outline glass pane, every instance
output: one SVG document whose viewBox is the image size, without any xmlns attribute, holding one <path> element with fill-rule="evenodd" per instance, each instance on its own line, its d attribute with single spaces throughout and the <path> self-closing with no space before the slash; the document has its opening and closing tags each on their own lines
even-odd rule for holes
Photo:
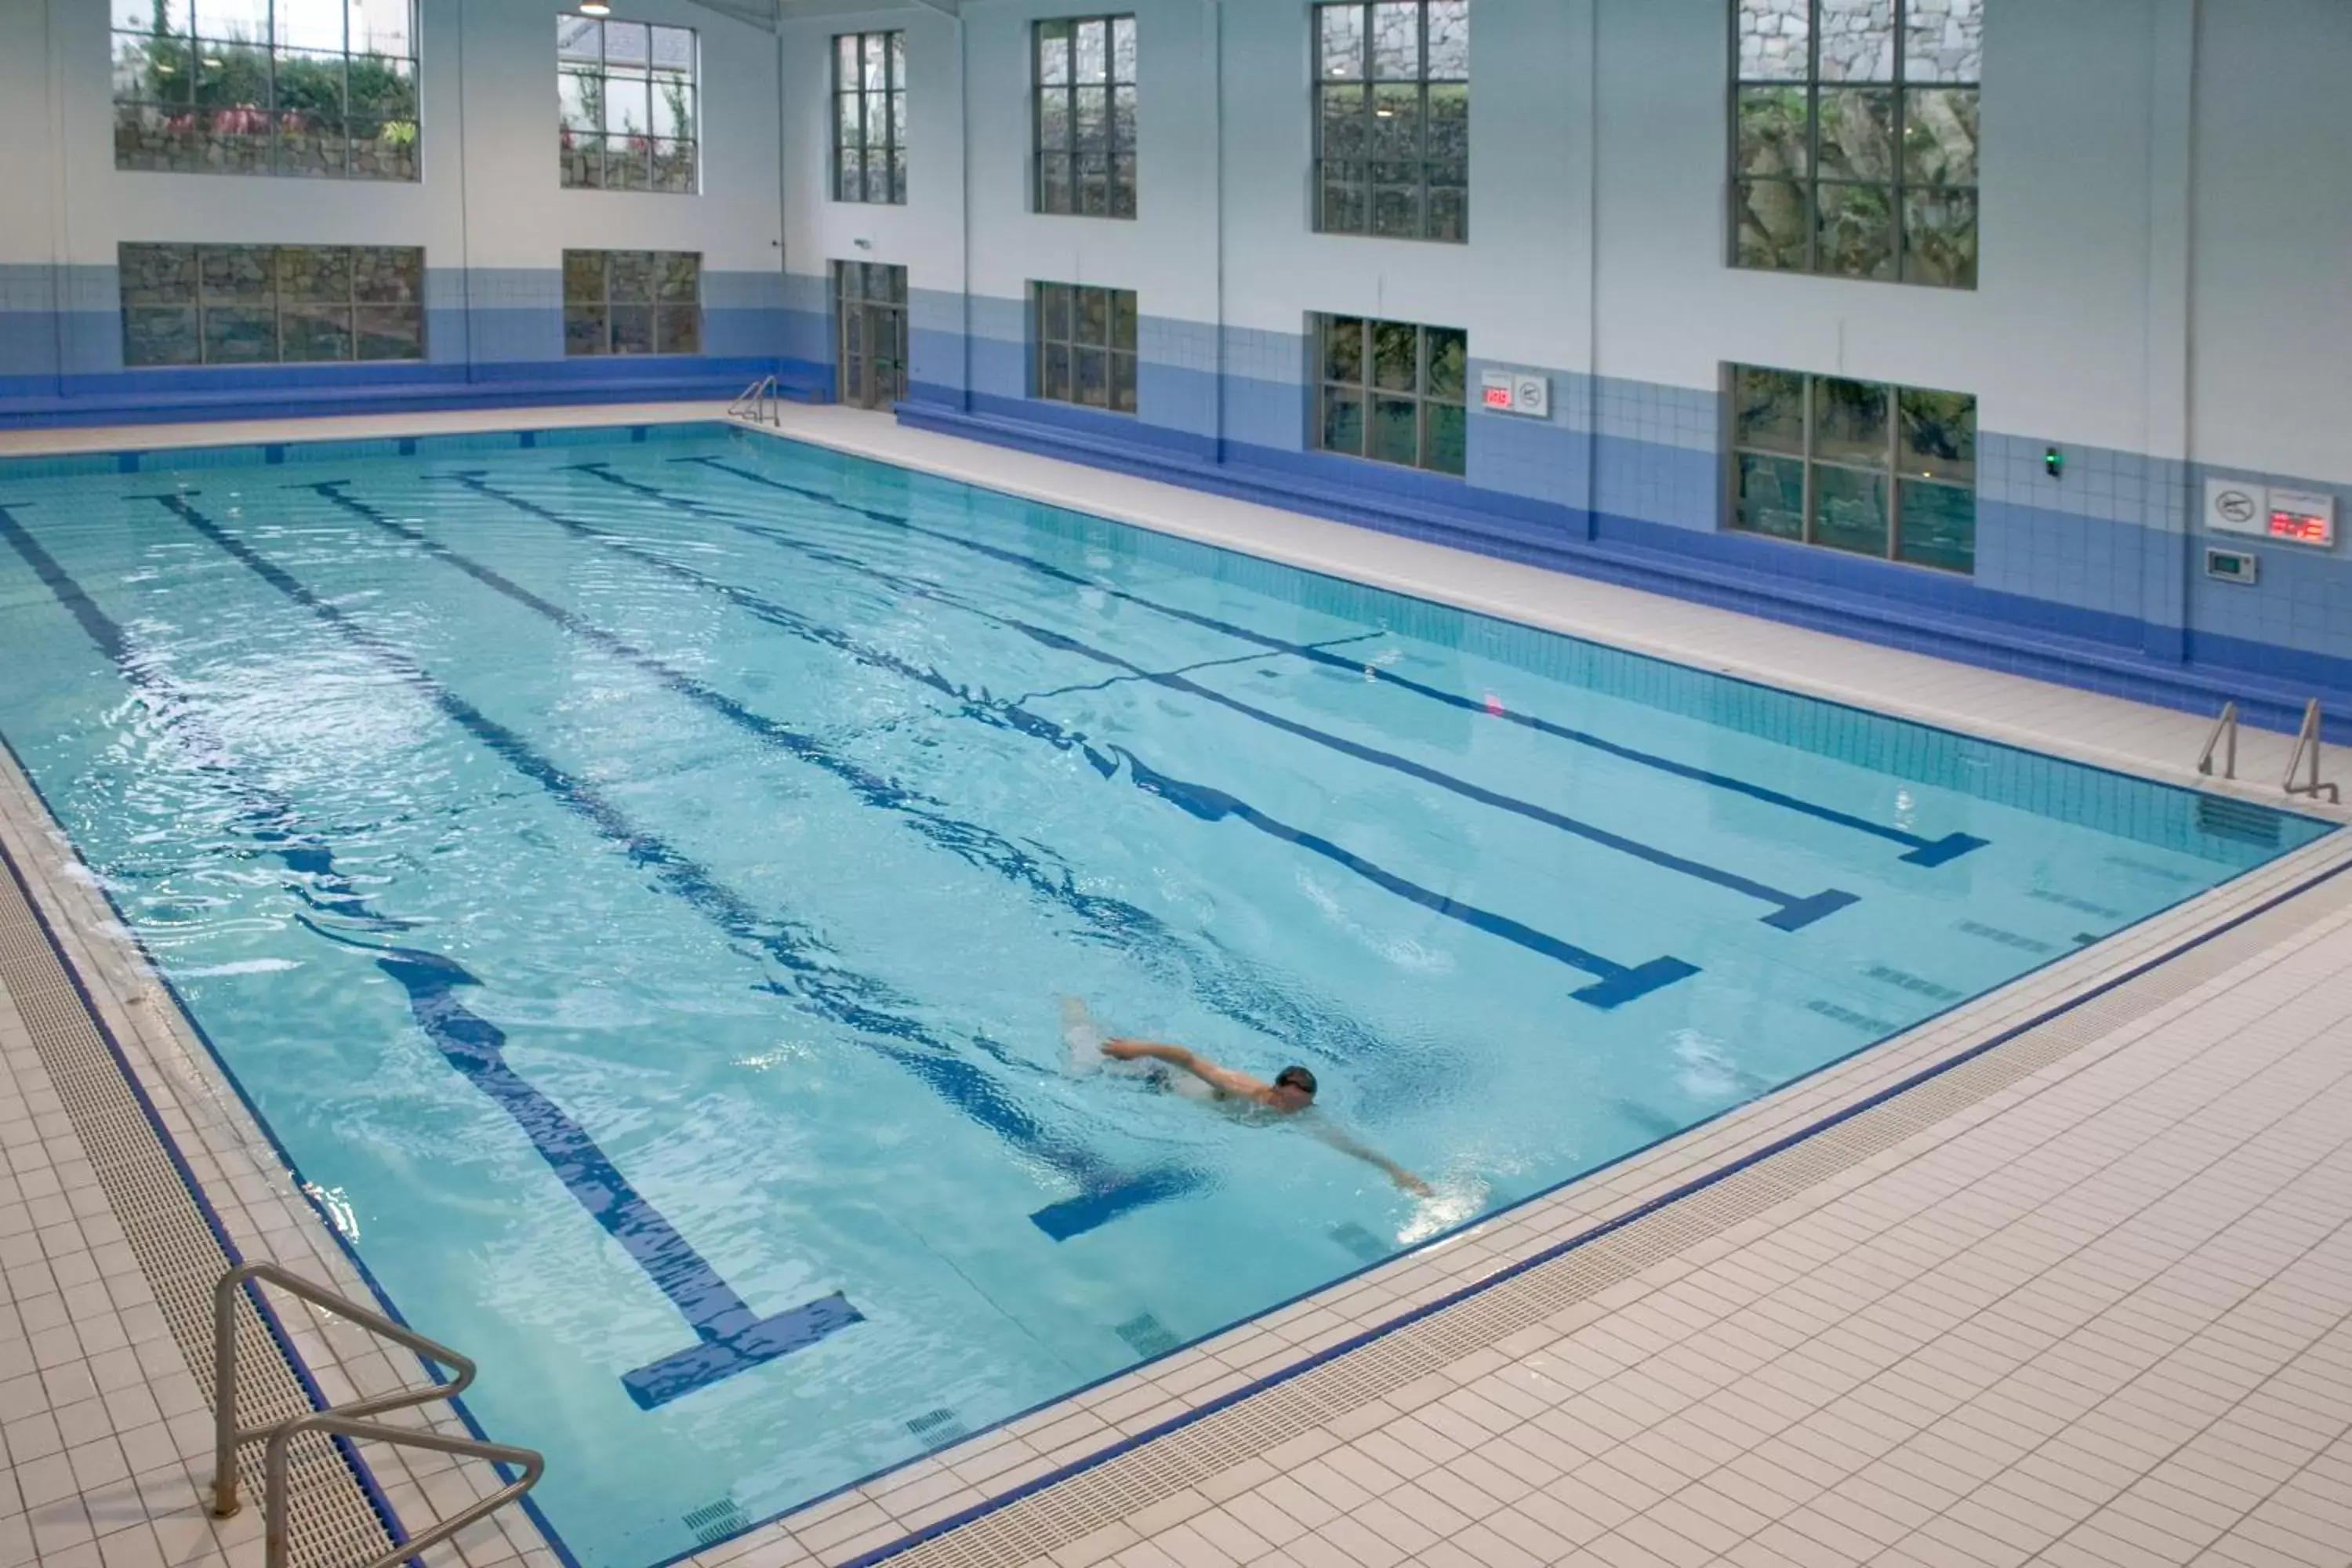
<svg viewBox="0 0 2352 1568">
<path fill-rule="evenodd" d="M 651 146 L 653 189 L 671 194 L 692 194 L 696 184 L 696 142 L 681 140 L 656 140 Z"/>
<path fill-rule="evenodd" d="M 331 302 L 348 303 L 352 294 L 352 254 L 346 248 L 328 247 L 284 247 L 276 250 L 278 294 L 285 304 Z"/>
<path fill-rule="evenodd" d="M 1368 226 L 1368 214 L 1365 183 L 1366 166 L 1360 163 L 1324 164 L 1319 190 L 1318 229 L 1328 233 L 1363 233 Z"/>
<path fill-rule="evenodd" d="M 614 305 L 609 309 L 612 352 L 617 354 L 641 354 L 655 353 L 654 320 L 655 307 L 648 305 Z"/>
<path fill-rule="evenodd" d="M 880 34 L 868 34 L 862 37 L 862 60 L 861 80 L 866 90 L 871 93 L 886 93 L 889 85 L 887 78 L 887 47 L 885 37 Z"/>
<path fill-rule="evenodd" d="M 350 61 L 348 70 L 350 109 L 352 113 L 384 120 L 416 120 L 418 112 L 415 63 L 410 60 L 356 56 Z"/>
<path fill-rule="evenodd" d="M 1076 168 L 1074 182 L 1076 197 L 1075 210 L 1083 216 L 1108 216 L 1110 213 L 1109 188 L 1109 165 L 1107 158 L 1081 159 Z"/>
<path fill-rule="evenodd" d="M 652 132 L 657 138 L 670 140 L 690 139 L 696 134 L 692 88 L 681 79 L 663 79 L 656 81 L 653 100 Z"/>
<path fill-rule="evenodd" d="M 1137 383 L 1137 359 L 1132 353 L 1115 353 L 1111 357 L 1112 381 L 1112 407 L 1118 412 L 1132 414 L 1138 409 Z"/>
<path fill-rule="evenodd" d="M 204 360 L 209 363 L 263 363 L 278 359 L 276 314 L 271 309 L 237 308 L 208 308 L 204 318 Z"/>
<path fill-rule="evenodd" d="M 1742 447 L 1759 447 L 1802 456 L 1804 449 L 1804 377 L 1800 374 L 1737 366 L 1732 374 L 1733 444 Z"/>
<path fill-rule="evenodd" d="M 1356 318 L 1331 318 L 1325 322 L 1323 377 L 1326 381 L 1359 384 L 1365 381 L 1364 342 L 1366 323 Z"/>
<path fill-rule="evenodd" d="M 690 74 L 696 66 L 696 48 L 695 35 L 691 29 L 656 26 L 651 28 L 651 63 L 656 71 L 677 74 Z"/>
<path fill-rule="evenodd" d="M 602 60 L 603 23 L 595 19 L 572 15 L 560 15 L 556 20 L 556 27 L 559 62 L 578 64 L 591 68 L 600 67 Z"/>
<path fill-rule="evenodd" d="M 351 251 L 354 297 L 364 304 L 413 304 L 421 302 L 423 289 L 424 253 L 422 247 L 361 247 Z"/>
<path fill-rule="evenodd" d="M 1136 19 L 1131 16 L 1121 16 L 1111 19 L 1111 63 L 1112 79 L 1117 83 L 1132 84 L 1138 81 Z"/>
<path fill-rule="evenodd" d="M 1369 156 L 1369 93 L 1366 88 L 1353 84 L 1321 89 L 1320 97 L 1321 153 L 1326 159 L 1360 159 Z"/>
<path fill-rule="evenodd" d="M 854 148 L 863 146 L 864 119 L 861 98 L 855 92 L 837 95 L 835 99 L 835 137 L 838 144 Z"/>
<path fill-rule="evenodd" d="M 112 0 L 111 25 L 118 29 L 131 31 L 186 34 L 189 26 L 189 0 Z"/>
<path fill-rule="evenodd" d="M 1738 454 L 1736 458 L 1736 491 L 1732 519 L 1733 528 L 1784 539 L 1801 540 L 1804 532 L 1804 463 L 1799 458 Z"/>
<path fill-rule="evenodd" d="M 889 141 L 889 95 L 877 93 L 866 97 L 865 144 L 869 147 L 887 147 Z"/>
<path fill-rule="evenodd" d="M 656 352 L 664 353 L 698 353 L 701 352 L 700 312 L 698 307 L 690 304 L 666 304 L 657 307 L 656 311 Z"/>
<path fill-rule="evenodd" d="M 1372 401 L 1368 433 L 1367 457 L 1407 466 L 1418 466 L 1420 451 L 1419 404 L 1412 398 L 1375 397 Z"/>
<path fill-rule="evenodd" d="M 124 361 L 130 366 L 192 364 L 201 362 L 197 311 L 192 307 L 133 307 L 124 310 Z"/>
<path fill-rule="evenodd" d="M 1120 86 L 1112 89 L 1110 133 L 1114 149 L 1132 151 L 1136 142 L 1138 89 L 1132 86 Z"/>
<path fill-rule="evenodd" d="M 1465 184 L 1469 155 L 1469 89 L 1465 85 L 1440 85 L 1428 88 L 1426 104 L 1426 155 L 1430 163 L 1465 171 Z"/>
<path fill-rule="evenodd" d="M 1938 479 L 1973 485 L 1976 476 L 1976 399 L 1961 394 L 1905 389 L 1896 395 L 1901 441 L 1896 461 L 1906 478 Z"/>
<path fill-rule="evenodd" d="M 1380 321 L 1372 323 L 1373 386 L 1409 394 L 1418 389 L 1418 366 L 1419 330 L 1409 323 Z"/>
<path fill-rule="evenodd" d="M 348 47 L 354 56 L 372 55 L 413 62 L 415 57 L 410 0 L 348 0 Z"/>
<path fill-rule="evenodd" d="M 1978 180 L 1978 155 L 1979 127 L 1979 94 L 1977 89 L 1925 89 L 1906 92 L 1904 144 L 1905 177 L 1907 181 L 1937 185 L 1974 186 Z"/>
<path fill-rule="evenodd" d="M 270 247 L 205 247 L 199 253 L 202 300 L 208 306 L 268 301 L 273 294 L 274 257 Z"/>
<path fill-rule="evenodd" d="M 1466 373 L 1466 334 L 1459 330 L 1431 328 L 1425 330 L 1425 394 L 1431 398 L 1459 404 L 1465 400 Z"/>
<path fill-rule="evenodd" d="M 1737 224 L 1736 261 L 1740 267 L 1783 270 L 1805 270 L 1808 265 L 1810 219 L 1806 186 L 1784 180 L 1739 181 L 1735 216 Z"/>
<path fill-rule="evenodd" d="M 1071 289 L 1065 285 L 1046 284 L 1040 286 L 1038 294 L 1039 329 L 1042 338 L 1066 343 L 1073 336 Z"/>
<path fill-rule="evenodd" d="M 903 32 L 893 32 L 887 35 L 891 81 L 894 89 L 902 89 L 907 86 L 906 36 Z"/>
<path fill-rule="evenodd" d="M 1894 127 L 1894 93 L 1880 89 L 1823 89 L 1820 98 L 1819 171 L 1824 178 L 1891 184 L 1895 177 Z"/>
<path fill-rule="evenodd" d="M 1468 191 L 1465 184 L 1433 185 L 1428 190 L 1423 237 L 1433 240 L 1460 243 L 1467 239 Z"/>
<path fill-rule="evenodd" d="M 297 177 L 333 177 L 346 174 L 350 170 L 348 129 L 340 116 L 289 112 L 279 117 L 276 173 Z M 362 172 L 362 177 L 386 177 L 373 169 Z M 366 122 L 366 133 L 373 135 L 374 122 Z"/>
<path fill-rule="evenodd" d="M 649 188 L 651 184 L 650 140 L 641 135 L 610 135 L 604 141 L 604 184 L 606 188 L 616 190 L 640 190 Z"/>
<path fill-rule="evenodd" d="M 887 203 L 891 199 L 890 185 L 890 163 L 886 150 L 868 153 L 865 163 L 865 182 L 860 199 L 869 203 Z"/>
<path fill-rule="evenodd" d="M 1809 95 L 1803 88 L 1765 87 L 1739 89 L 1736 102 L 1738 172 L 1746 175 L 1770 177 L 1802 177 L 1811 170 Z"/>
<path fill-rule="evenodd" d="M 650 128 L 651 104 L 650 83 L 643 78 L 616 77 L 605 79 L 603 84 L 605 115 L 604 130 L 608 135 L 643 137 Z"/>
<path fill-rule="evenodd" d="M 1974 191 L 1945 193 L 1913 190 L 1905 194 L 1905 250 L 1903 274 L 1905 281 L 1971 289 L 1978 284 L 1978 200 Z"/>
<path fill-rule="evenodd" d="M 1131 290 L 1112 290 L 1110 296 L 1109 342 L 1114 349 L 1131 355 L 1138 350 L 1138 296 Z"/>
<path fill-rule="evenodd" d="M 1375 163 L 1370 166 L 1370 234 L 1399 237 L 1419 237 L 1422 232 L 1418 163 Z"/>
<path fill-rule="evenodd" d="M 1891 82 L 1895 75 L 1894 0 L 1820 0 L 1819 76 L 1822 81 Z"/>
<path fill-rule="evenodd" d="M 605 61 L 609 69 L 643 68 L 650 64 L 650 43 L 648 27 L 646 24 L 613 19 L 604 24 Z"/>
<path fill-rule="evenodd" d="M 614 251 L 609 254 L 609 299 L 615 303 L 650 301 L 655 296 L 660 259 L 659 254 L 648 251 Z"/>
<path fill-rule="evenodd" d="M 1869 473 L 1817 464 L 1811 471 L 1815 489 L 1812 542 L 1832 548 L 1882 557 L 1887 554 L 1888 538 L 1886 505 L 1887 480 L 1883 473 Z"/>
<path fill-rule="evenodd" d="M 893 146 L 902 148 L 906 144 L 908 121 L 906 105 L 906 92 L 895 91 L 888 98 L 888 123 L 889 138 Z"/>
<path fill-rule="evenodd" d="M 567 355 L 602 355 L 610 352 L 608 320 L 603 307 L 568 306 L 565 312 L 565 351 Z"/>
<path fill-rule="evenodd" d="M 1889 460 L 1888 389 L 1883 385 L 1830 377 L 1813 378 L 1814 455 L 1815 458 L 1884 468 Z"/>
<path fill-rule="evenodd" d="M 270 0 L 204 0 L 196 21 L 196 31 L 206 40 L 267 45 L 270 37 Z"/>
<path fill-rule="evenodd" d="M 1364 413 L 1361 394 L 1343 389 L 1326 388 L 1319 438 L 1323 449 L 1351 455 L 1362 455 L 1364 441 Z"/>
<path fill-rule="evenodd" d="M 1070 160 L 1062 153 L 1047 153 L 1040 159 L 1038 209 L 1042 212 L 1066 214 L 1073 211 L 1075 203 Z"/>
<path fill-rule="evenodd" d="M 281 317 L 281 360 L 288 362 L 337 361 L 353 358 L 351 306 L 308 305 L 288 308 Z"/>
<path fill-rule="evenodd" d="M 601 302 L 605 298 L 604 277 L 605 253 L 599 251 L 567 251 L 563 253 L 562 262 L 564 298 L 567 304 Z"/>
<path fill-rule="evenodd" d="M 1360 79 L 1365 72 L 1365 7 L 1356 4 L 1321 5 L 1318 9 L 1319 40 L 1318 70 L 1321 79 L 1339 81 Z"/>
<path fill-rule="evenodd" d="M 1855 278 L 1891 280 L 1895 275 L 1892 194 L 1886 187 L 1823 185 L 1818 187 L 1819 218 L 1818 271 Z"/>
<path fill-rule="evenodd" d="M 1107 157 L 1109 152 L 1108 125 L 1108 89 L 1082 86 L 1075 89 L 1073 97 L 1076 150 L 1081 157 Z"/>
<path fill-rule="evenodd" d="M 1810 26 L 1805 0 L 1737 0 L 1738 71 L 1740 81 L 1805 81 L 1810 74 Z"/>
<path fill-rule="evenodd" d="M 344 58 L 341 53 L 324 54 L 287 50 L 277 55 L 275 105 L 279 110 L 331 117 L 339 121 L 344 110 Z"/>
<path fill-rule="evenodd" d="M 1120 154 L 1113 159 L 1111 173 L 1111 195 L 1110 216 L 1117 218 L 1134 218 L 1137 211 L 1137 159 L 1131 154 Z"/>
<path fill-rule="evenodd" d="M 1977 83 L 1982 79 L 1982 0 L 1912 0 L 1906 19 L 1906 77 L 1910 81 Z"/>
<path fill-rule="evenodd" d="M 1038 100 L 1038 143 L 1041 152 L 1056 153 L 1066 152 L 1071 142 L 1073 129 L 1069 97 L 1064 90 L 1040 93 Z"/>
<path fill-rule="evenodd" d="M 1897 549 L 1898 558 L 1914 563 L 1961 572 L 1972 572 L 1976 521 L 1976 498 L 1971 489 L 1906 479 L 1900 486 L 1901 519 Z"/>
<path fill-rule="evenodd" d="M 1467 408 L 1454 404 L 1424 404 L 1424 451 L 1422 466 L 1433 471 L 1460 476 L 1465 472 Z"/>
<path fill-rule="evenodd" d="M 273 9 L 275 43 L 282 48 L 342 51 L 345 46 L 345 9 L 343 0 L 276 0 Z"/>
<path fill-rule="evenodd" d="M 698 288 L 700 258 L 698 253 L 674 252 L 655 253 L 656 297 L 665 301 L 693 301 L 698 300 Z"/>
<path fill-rule="evenodd" d="M 1074 342 L 1084 345 L 1107 346 L 1108 342 L 1109 316 L 1108 290 L 1094 289 L 1075 289 L 1076 300 Z"/>
<path fill-rule="evenodd" d="M 194 246 L 122 245 L 118 253 L 121 301 L 126 305 L 171 305 L 192 304 L 197 300 L 197 254 Z"/>
<path fill-rule="evenodd" d="M 1376 79 L 1413 80 L 1421 77 L 1421 9 L 1415 0 L 1380 0 L 1370 7 L 1371 55 L 1372 71 Z"/>
<path fill-rule="evenodd" d="M 1108 73 L 1108 23 L 1100 18 L 1077 22 L 1073 27 L 1073 81 L 1083 84 L 1107 84 Z"/>
<path fill-rule="evenodd" d="M 1109 407 L 1110 392 L 1108 352 L 1101 349 L 1082 347 L 1072 351 L 1072 366 L 1075 401 L 1083 406 Z"/>
<path fill-rule="evenodd" d="M 1069 350 L 1066 342 L 1053 342 L 1042 345 L 1040 353 L 1040 395 L 1051 400 L 1067 402 L 1073 400 Z"/>
<path fill-rule="evenodd" d="M 1372 158 L 1403 163 L 1417 162 L 1422 154 L 1421 126 L 1422 89 L 1413 84 L 1383 84 L 1373 89 Z"/>
<path fill-rule="evenodd" d="M 1038 22 L 1036 30 L 1037 79 L 1041 85 L 1056 85 L 1066 83 L 1070 79 L 1070 24 L 1066 20 Z"/>
<path fill-rule="evenodd" d="M 560 131 L 560 163 L 561 183 L 567 187 L 597 188 L 603 185 L 603 138 L 599 133 Z"/>
<path fill-rule="evenodd" d="M 1426 76 L 1433 80 L 1466 81 L 1469 76 L 1469 16 L 1466 0 L 1430 0 L 1427 15 L 1427 49 Z"/>
</svg>

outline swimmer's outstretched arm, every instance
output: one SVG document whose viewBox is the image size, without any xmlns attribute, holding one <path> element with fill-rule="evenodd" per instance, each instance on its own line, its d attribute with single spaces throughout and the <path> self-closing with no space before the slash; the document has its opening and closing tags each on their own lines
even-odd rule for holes
<svg viewBox="0 0 2352 1568">
<path fill-rule="evenodd" d="M 1423 1180 L 1335 1126 L 1318 1120 L 1310 1124 L 1316 1137 L 1336 1150 L 1381 1170 L 1401 1189 L 1424 1197 L 1433 1191 Z"/>
<path fill-rule="evenodd" d="M 1183 1069 L 1225 1093 L 1247 1099 L 1260 1099 L 1269 1092 L 1269 1087 L 1255 1078 L 1223 1067 L 1181 1046 L 1139 1039 L 1117 1038 L 1102 1042 L 1102 1054 L 1125 1061 L 1147 1057 Z"/>
</svg>

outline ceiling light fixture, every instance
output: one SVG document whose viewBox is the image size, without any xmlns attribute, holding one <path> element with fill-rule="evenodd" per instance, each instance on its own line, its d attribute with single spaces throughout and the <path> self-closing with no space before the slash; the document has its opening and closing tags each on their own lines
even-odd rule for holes
<svg viewBox="0 0 2352 1568">
<path fill-rule="evenodd" d="M 578 8 L 581 15 L 599 18 L 609 16 L 611 13 L 611 5 L 604 0 L 581 0 Z"/>
</svg>

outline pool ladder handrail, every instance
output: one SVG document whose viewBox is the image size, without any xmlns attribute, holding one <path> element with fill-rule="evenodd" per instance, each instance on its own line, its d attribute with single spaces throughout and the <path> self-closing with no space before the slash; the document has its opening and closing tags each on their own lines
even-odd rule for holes
<svg viewBox="0 0 2352 1568">
<path fill-rule="evenodd" d="M 2198 773 L 2210 776 L 2214 770 L 2214 760 L 2217 748 L 2225 747 L 2222 777 L 2227 780 L 2235 780 L 2239 723 L 2239 704 L 2233 700 L 2225 704 L 2205 744 L 2198 763 Z"/>
<path fill-rule="evenodd" d="M 729 406 L 728 416 L 781 428 L 781 396 L 776 374 L 771 374 L 750 384 Z"/>
<path fill-rule="evenodd" d="M 215 1472 L 211 1512 L 216 1519 L 238 1512 L 236 1452 L 244 1444 L 266 1440 L 264 1470 L 266 1568 L 286 1568 L 290 1447 L 295 1437 L 311 1431 L 483 1459 L 496 1465 L 519 1467 L 522 1473 L 499 1490 L 357 1568 L 389 1568 L 441 1542 L 527 1493 L 544 1473 L 544 1457 L 536 1450 L 415 1428 L 394 1427 L 361 1418 L 454 1397 L 472 1383 L 477 1370 L 474 1361 L 392 1320 L 270 1262 L 249 1262 L 230 1269 L 216 1283 L 214 1293 L 215 1344 Z M 249 1284 L 263 1280 L 413 1351 L 433 1364 L 455 1370 L 455 1377 L 429 1387 L 373 1396 L 245 1430 L 236 1426 L 236 1304 Z"/>
<path fill-rule="evenodd" d="M 2307 701 L 2283 787 L 2288 795 L 2309 795 L 2315 800 L 2324 793 L 2330 805 L 2341 805 L 2338 784 L 2320 779 L 2319 772 L 2323 747 L 2321 703 L 2315 697 Z M 2305 779 L 2298 781 L 2297 773 L 2305 773 Z"/>
</svg>

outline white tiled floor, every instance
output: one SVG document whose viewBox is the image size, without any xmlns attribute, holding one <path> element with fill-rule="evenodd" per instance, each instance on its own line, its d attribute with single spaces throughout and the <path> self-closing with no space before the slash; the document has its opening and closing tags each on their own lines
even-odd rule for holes
<svg viewBox="0 0 2352 1568">
<path fill-rule="evenodd" d="M 2352 1563 L 2352 918 L 2337 912 L 2237 970 L 1769 1213 L 1052 1553 L 1055 1563 Z M 206 1460 L 203 1401 L 109 1232 L 11 1011 L 0 1001 L 0 1430 L 11 1472 L 0 1497 L 0 1568 L 35 1560 L 118 1568 L 256 1556 L 247 1518 L 221 1533 L 190 1506 Z M 937 436 L 846 410 L 787 408 L 787 432 L 1023 494 L 1664 656 L 2156 776 L 2190 778 L 2205 721 Z M 1502 1221 L 851 1495 L 703 1555 L 705 1565 L 840 1562 L 1278 1370 L 1885 1085 L 2190 930 L 2190 918 L 2133 933 L 1820 1079 Z M 348 1268 L 81 889 L 17 796 L 0 804 L 13 847 L 41 857 L 78 959 L 241 1242 L 351 1285 Z M 0 436 L 0 454 L 645 421 L 716 412 L 677 406 L 474 414 Z M 382 1387 L 399 1363 L 315 1321 L 301 1341 L 330 1380 Z M 385 1479 L 412 1523 L 482 1482 L 394 1465 Z M 477 1565 L 548 1553 L 512 1516 L 467 1540 Z M 2249 733 L 2244 773 L 2283 773 L 2284 741 Z"/>
</svg>

